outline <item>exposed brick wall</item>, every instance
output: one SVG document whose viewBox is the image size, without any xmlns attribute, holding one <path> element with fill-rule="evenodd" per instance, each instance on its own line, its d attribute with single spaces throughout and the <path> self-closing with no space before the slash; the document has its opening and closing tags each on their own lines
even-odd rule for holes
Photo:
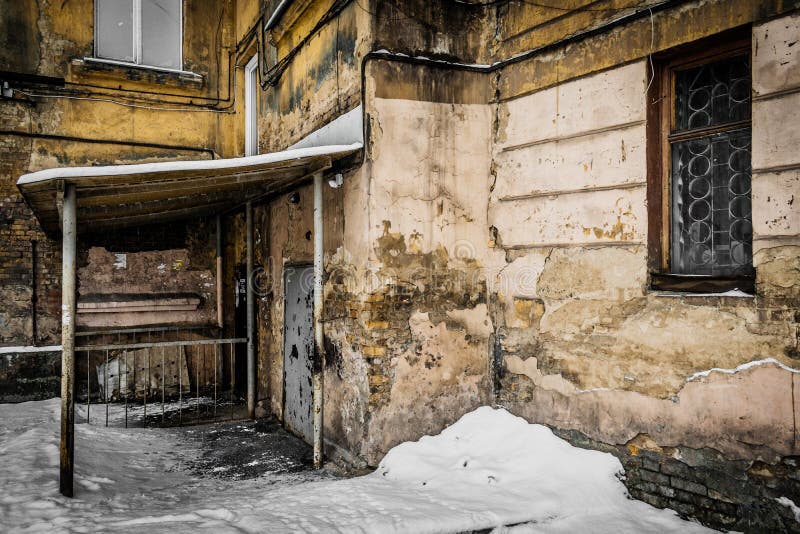
<svg viewBox="0 0 800 534">
<path fill-rule="evenodd" d="M 345 338 L 351 346 L 353 352 L 362 356 L 367 366 L 370 408 L 378 407 L 388 402 L 391 386 L 391 364 L 389 355 L 403 352 L 412 342 L 412 335 L 407 321 L 414 309 L 414 287 L 397 285 L 378 292 L 361 297 L 344 292 L 332 294 L 326 304 L 326 313 L 334 322 L 331 327 L 345 332 Z M 328 356 L 326 361 L 329 366 L 336 366 L 338 349 L 327 350 Z M 336 289 L 343 290 L 342 286 L 335 284 Z"/>
<path fill-rule="evenodd" d="M 15 402 L 46 399 L 58 396 L 60 391 L 60 372 L 61 356 L 60 352 L 48 353 L 32 353 L 8 354 L 0 356 L 0 402 Z"/>
<path fill-rule="evenodd" d="M 0 161 L 0 298 L 3 302 L 0 312 L 0 345 L 47 344 L 57 343 L 59 338 L 60 296 L 60 247 L 44 235 L 35 218 L 24 202 L 16 186 L 16 179 L 28 170 L 30 154 L 30 140 L 12 136 L 0 137 L 0 153 L 4 154 Z M 36 333 L 34 334 L 34 304 L 36 321 Z M 34 250 L 36 270 L 34 275 Z"/>
<path fill-rule="evenodd" d="M 624 482 L 631 496 L 660 508 L 669 508 L 688 518 L 694 518 L 713 528 L 746 532 L 800 532 L 800 526 L 791 510 L 777 502 L 777 498 L 785 496 L 796 502 L 800 502 L 800 458 L 789 456 L 771 465 L 760 461 L 730 460 L 713 449 L 694 449 L 687 447 L 657 447 L 645 436 L 641 435 L 625 445 L 611 445 L 598 442 L 577 431 L 553 429 L 556 434 L 577 446 L 612 453 L 619 459 L 624 469 Z"/>
</svg>

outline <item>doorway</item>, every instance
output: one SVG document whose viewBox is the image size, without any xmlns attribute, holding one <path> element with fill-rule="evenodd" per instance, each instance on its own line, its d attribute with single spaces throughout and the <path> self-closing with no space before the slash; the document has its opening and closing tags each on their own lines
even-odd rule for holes
<svg viewBox="0 0 800 534">
<path fill-rule="evenodd" d="M 284 422 L 288 430 L 300 436 L 310 444 L 313 438 L 313 424 L 312 407 L 313 401 L 312 370 L 314 351 L 313 310 L 313 291 L 314 277 L 313 266 L 289 266 L 285 267 L 284 340 Z"/>
<path fill-rule="evenodd" d="M 235 268 L 234 316 L 234 337 L 239 338 L 248 338 L 247 323 L 247 268 L 246 264 L 238 264 Z M 246 343 L 237 343 L 234 348 L 234 357 L 232 362 L 233 386 L 236 395 L 243 398 L 247 392 L 247 348 Z"/>
</svg>

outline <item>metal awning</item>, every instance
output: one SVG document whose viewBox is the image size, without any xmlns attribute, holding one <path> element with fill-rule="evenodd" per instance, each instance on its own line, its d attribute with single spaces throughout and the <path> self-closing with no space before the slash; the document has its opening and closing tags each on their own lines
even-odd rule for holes
<svg viewBox="0 0 800 534">
<path fill-rule="evenodd" d="M 245 157 L 213 160 L 181 161 L 107 166 L 55 168 L 22 175 L 16 184 L 45 231 L 51 235 L 59 233 L 61 224 L 62 196 L 65 184 L 74 184 L 77 198 L 77 218 L 82 229 L 94 230 L 137 226 L 185 219 L 225 212 L 244 203 L 278 193 L 307 178 L 330 167 L 333 162 L 350 156 L 362 148 L 361 142 L 348 145 L 332 145 L 296 149 Z"/>
</svg>

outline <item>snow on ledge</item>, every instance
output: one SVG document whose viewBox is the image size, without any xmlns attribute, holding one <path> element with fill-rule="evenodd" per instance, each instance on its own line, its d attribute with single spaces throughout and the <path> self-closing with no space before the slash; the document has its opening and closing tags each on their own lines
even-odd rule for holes
<svg viewBox="0 0 800 534">
<path fill-rule="evenodd" d="M 671 297 L 675 298 L 682 297 L 724 297 L 747 298 L 755 298 L 755 295 L 737 289 L 735 289 L 717 293 L 691 293 L 675 291 L 676 292 L 659 292 L 655 293 L 655 296 L 662 297 Z"/>
<path fill-rule="evenodd" d="M 783 369 L 792 373 L 800 373 L 800 370 L 792 368 L 782 363 L 774 358 L 765 358 L 767 359 L 757 360 L 742 364 L 733 369 L 715 368 L 698 372 L 686 379 L 686 382 L 690 382 L 702 377 L 708 377 L 713 372 L 717 372 L 725 374 L 735 374 L 742 371 L 767 364 L 773 364 Z"/>
<path fill-rule="evenodd" d="M 316 156 L 330 156 L 351 153 L 363 147 L 363 143 L 354 143 L 347 145 L 332 145 L 301 148 L 251 156 L 210 160 L 170 161 L 140 164 L 128 164 L 104 166 L 76 167 L 62 167 L 43 170 L 22 175 L 17 182 L 18 186 L 58 179 L 120 175 L 129 175 L 149 173 L 180 171 L 196 171 L 229 169 L 275 163 Z"/>
<path fill-rule="evenodd" d="M 7 354 L 27 353 L 48 352 L 60 352 L 62 349 L 62 345 L 54 345 L 50 346 L 12 346 L 0 347 L 0 355 Z"/>
</svg>

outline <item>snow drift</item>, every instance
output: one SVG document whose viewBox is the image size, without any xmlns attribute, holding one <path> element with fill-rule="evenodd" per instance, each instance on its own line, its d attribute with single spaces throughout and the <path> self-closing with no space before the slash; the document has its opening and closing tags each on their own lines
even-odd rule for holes
<svg viewBox="0 0 800 534">
<path fill-rule="evenodd" d="M 574 448 L 543 426 L 531 425 L 501 409 L 481 408 L 468 414 L 440 434 L 400 445 L 391 450 L 374 473 L 360 478 L 279 484 L 261 479 L 235 481 L 193 476 L 181 467 L 195 453 L 178 429 L 119 429 L 76 424 L 76 498 L 65 499 L 57 493 L 57 465 L 58 399 L 0 406 L 0 453 L 4 459 L 0 472 L 0 532 L 65 532 L 70 531 L 147 532 L 414 532 L 459 532 L 495 528 L 499 534 L 514 524 L 514 532 L 703 532 L 703 526 L 681 520 L 673 511 L 656 509 L 640 501 L 630 500 L 617 476 L 622 467 L 610 454 Z"/>
</svg>

